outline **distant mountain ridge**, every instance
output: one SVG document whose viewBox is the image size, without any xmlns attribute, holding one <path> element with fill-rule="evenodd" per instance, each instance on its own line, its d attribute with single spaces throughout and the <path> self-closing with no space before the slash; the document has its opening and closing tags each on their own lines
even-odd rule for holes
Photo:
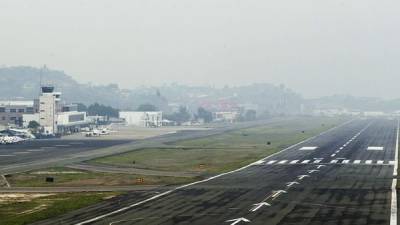
<svg viewBox="0 0 400 225">
<path fill-rule="evenodd" d="M 216 102 L 220 104 L 256 105 L 259 110 L 275 113 L 297 113 L 303 101 L 302 97 L 298 94 L 283 86 L 278 86 L 270 84 L 257 84 L 244 86 L 217 88 L 206 86 L 189 86 L 176 84 L 166 85 L 158 87 L 142 87 L 129 90 L 125 89 L 120 89 L 117 84 L 102 85 L 81 84 L 63 72 L 58 70 L 51 70 L 47 68 L 37 68 L 25 66 L 0 68 L 0 99 L 33 99 L 38 95 L 41 79 L 43 84 L 51 84 L 55 86 L 57 90 L 63 93 L 62 98 L 68 102 L 76 102 L 87 104 L 91 104 L 95 102 L 123 109 L 134 109 L 139 105 L 145 103 L 150 103 L 156 105 L 159 109 L 167 111 L 172 109 L 169 105 L 179 104 L 191 108 L 193 112 L 200 105 L 214 104 Z"/>
</svg>

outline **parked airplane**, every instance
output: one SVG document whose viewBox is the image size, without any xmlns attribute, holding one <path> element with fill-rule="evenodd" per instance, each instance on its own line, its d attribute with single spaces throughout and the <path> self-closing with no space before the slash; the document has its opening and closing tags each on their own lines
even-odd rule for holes
<svg viewBox="0 0 400 225">
<path fill-rule="evenodd" d="M 104 129 L 93 129 L 93 130 L 88 132 L 84 132 L 86 137 L 91 137 L 98 136 L 109 135 L 110 133 L 110 131 L 106 128 L 102 128 Z"/>
</svg>

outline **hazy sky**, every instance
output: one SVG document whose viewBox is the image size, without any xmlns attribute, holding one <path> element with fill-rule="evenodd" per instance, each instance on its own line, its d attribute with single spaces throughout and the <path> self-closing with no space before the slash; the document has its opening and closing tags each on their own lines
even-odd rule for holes
<svg viewBox="0 0 400 225">
<path fill-rule="evenodd" d="M 44 64 L 51 68 L 63 70 L 80 82 L 107 83 L 114 82 L 126 88 L 142 85 L 156 85 L 173 82 L 189 84 L 238 85 L 259 82 L 282 83 L 308 97 L 341 93 L 366 96 L 377 96 L 389 98 L 400 97 L 400 12 L 400 1 L 379 0 L 224 0 L 37 0 L 0 0 L 0 65 L 21 65 L 40 66 Z"/>
</svg>

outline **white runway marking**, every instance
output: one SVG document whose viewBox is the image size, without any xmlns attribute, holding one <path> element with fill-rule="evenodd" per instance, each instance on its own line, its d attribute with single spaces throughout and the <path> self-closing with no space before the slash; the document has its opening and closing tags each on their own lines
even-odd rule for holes
<svg viewBox="0 0 400 225">
<path fill-rule="evenodd" d="M 313 146 L 309 146 L 311 147 L 303 147 L 298 150 L 314 150 L 318 148 L 319 147 Z"/>
<path fill-rule="evenodd" d="M 305 160 L 300 163 L 305 164 L 306 164 L 310 162 L 310 160 Z"/>
<path fill-rule="evenodd" d="M 343 164 L 347 164 L 351 161 L 349 160 L 343 160 L 342 162 Z"/>
<path fill-rule="evenodd" d="M 391 165 L 395 165 L 398 164 L 394 161 L 389 161 L 389 164 Z"/>
<path fill-rule="evenodd" d="M 273 161 L 270 161 L 266 164 L 273 164 L 278 161 L 274 160 L 271 160 Z"/>
<path fill-rule="evenodd" d="M 343 147 L 338 148 L 341 150 L 343 150 Z"/>
<path fill-rule="evenodd" d="M 291 164 L 295 164 L 300 160 L 294 160 L 289 163 Z"/>
<path fill-rule="evenodd" d="M 339 161 L 337 160 L 333 160 L 329 162 L 332 164 L 335 164 Z"/>
<path fill-rule="evenodd" d="M 298 176 L 299 181 L 300 180 L 304 180 L 303 179 L 310 176 L 308 175 L 302 175 Z"/>
<path fill-rule="evenodd" d="M 377 164 L 383 164 L 385 162 L 381 160 L 379 160 L 378 159 Z"/>
<path fill-rule="evenodd" d="M 356 164 L 360 164 L 361 162 L 361 160 L 356 160 L 352 163 Z"/>
<path fill-rule="evenodd" d="M 318 159 L 319 160 L 316 160 L 312 163 L 316 164 L 320 163 L 322 160 Z"/>
<path fill-rule="evenodd" d="M 372 160 L 366 160 L 365 164 L 372 164 Z"/>
<path fill-rule="evenodd" d="M 332 154 L 331 157 L 335 157 L 336 155 L 337 154 Z"/>
<path fill-rule="evenodd" d="M 230 222 L 231 225 L 235 225 L 241 223 L 241 222 L 245 222 L 247 223 L 251 222 L 251 221 L 243 217 L 241 218 L 234 219 L 225 221 L 228 222 Z"/>
<path fill-rule="evenodd" d="M 287 160 L 283 160 L 277 163 L 280 164 L 284 164 L 289 161 Z"/>
<path fill-rule="evenodd" d="M 260 203 L 254 204 L 254 207 L 249 211 L 254 212 L 261 208 L 265 206 L 272 206 L 268 203 L 266 202 L 262 202 Z"/>
<path fill-rule="evenodd" d="M 384 147 L 373 146 L 369 146 L 367 149 L 367 150 L 374 151 L 383 151 L 384 149 Z"/>
</svg>

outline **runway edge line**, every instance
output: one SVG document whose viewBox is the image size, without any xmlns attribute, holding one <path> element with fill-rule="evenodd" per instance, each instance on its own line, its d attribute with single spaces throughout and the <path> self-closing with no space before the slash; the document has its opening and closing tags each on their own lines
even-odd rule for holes
<svg viewBox="0 0 400 225">
<path fill-rule="evenodd" d="M 393 178 L 391 190 L 391 210 L 390 225 L 397 225 L 397 191 L 396 187 L 397 188 L 398 160 L 399 136 L 400 121 L 398 118 L 397 120 L 397 135 L 395 151 L 395 163 L 393 173 L 394 178 Z"/>
</svg>

